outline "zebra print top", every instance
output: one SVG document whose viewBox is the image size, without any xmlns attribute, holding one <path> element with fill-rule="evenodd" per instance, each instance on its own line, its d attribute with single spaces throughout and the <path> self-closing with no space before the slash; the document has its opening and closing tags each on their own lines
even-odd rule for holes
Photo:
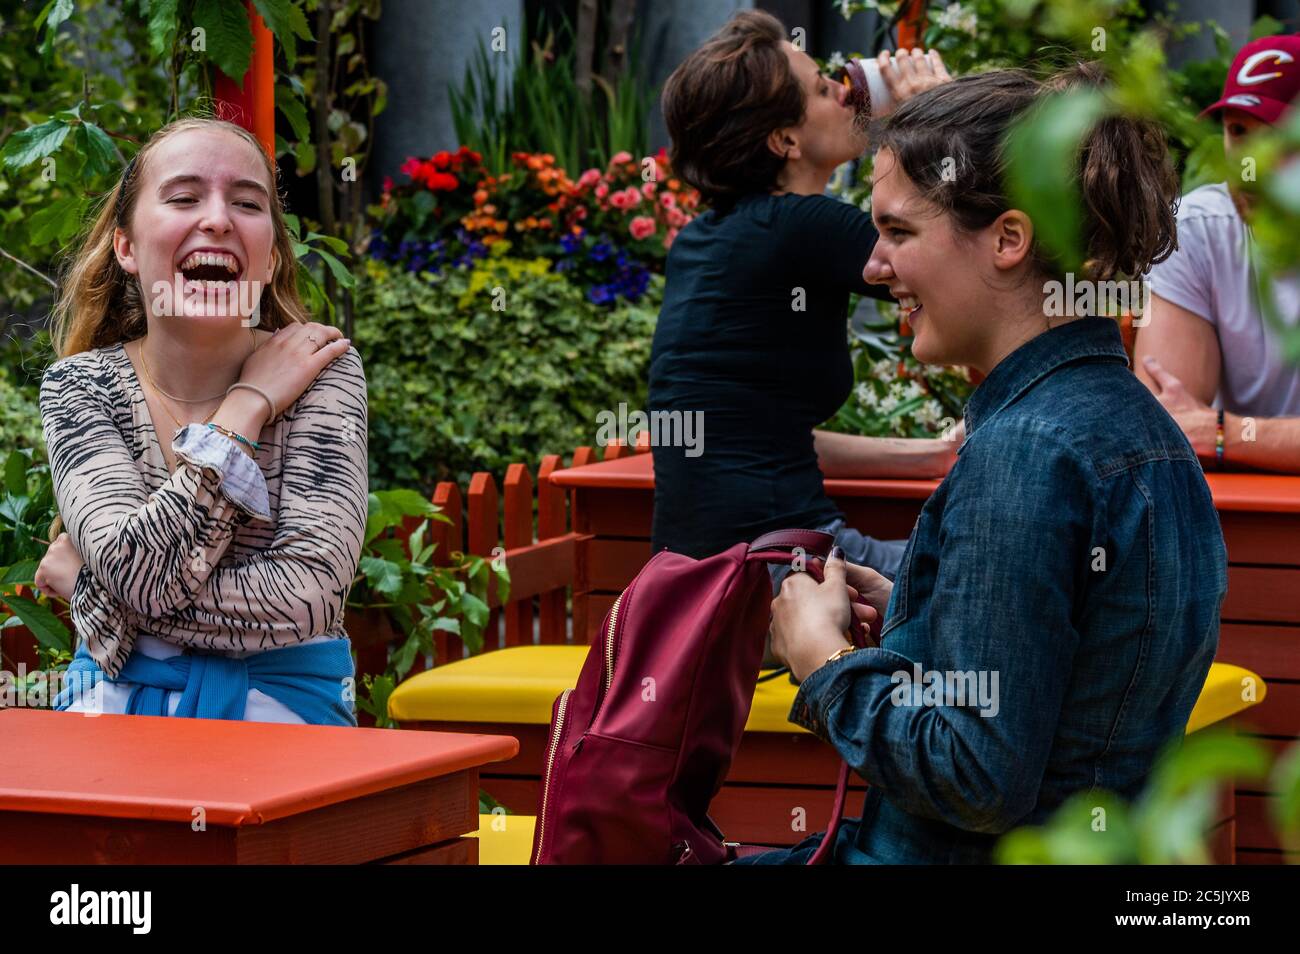
<svg viewBox="0 0 1300 954">
<path fill-rule="evenodd" d="M 135 369 L 121 343 L 68 357 L 53 364 L 43 376 L 40 403 L 56 501 L 68 533 L 85 562 L 70 603 L 75 629 L 105 674 L 116 679 L 140 632 L 203 651 L 243 654 L 293 645 L 318 637 L 343 638 L 344 601 L 355 575 L 365 532 L 368 499 L 366 383 L 360 357 L 354 348 L 327 366 L 300 398 L 260 432 L 256 466 L 226 437 L 192 424 L 172 436 L 178 469 L 170 474 Z"/>
</svg>

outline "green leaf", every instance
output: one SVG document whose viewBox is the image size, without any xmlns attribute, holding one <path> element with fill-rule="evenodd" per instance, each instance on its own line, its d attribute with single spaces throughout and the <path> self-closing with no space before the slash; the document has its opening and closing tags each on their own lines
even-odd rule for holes
<svg viewBox="0 0 1300 954">
<path fill-rule="evenodd" d="M 229 0 L 195 0 L 192 17 L 194 24 L 205 31 L 206 54 L 209 60 L 241 88 L 251 60 L 252 44 L 252 35 L 246 11 L 242 4 Z"/>
<path fill-rule="evenodd" d="M 488 605 L 478 597 L 467 591 L 461 595 L 460 606 L 466 619 L 477 627 L 483 627 L 488 621 L 490 611 Z"/>
<path fill-rule="evenodd" d="M 56 119 L 13 133 L 6 141 L 0 152 L 0 163 L 9 168 L 20 168 L 52 154 L 60 148 L 72 128 L 67 122 Z"/>
<path fill-rule="evenodd" d="M 18 450 L 14 450 L 8 456 L 5 463 L 4 475 L 5 487 L 10 494 L 17 495 L 27 494 L 27 469 L 29 462 L 27 456 Z"/>
<path fill-rule="evenodd" d="M 305 104 L 287 86 L 277 85 L 275 91 L 276 106 L 288 120 L 296 138 L 301 142 L 311 141 L 311 130 Z"/>
<path fill-rule="evenodd" d="M 289 0 L 253 0 L 253 5 L 283 48 L 288 66 L 293 69 L 296 61 L 296 39 L 312 40 L 313 38 L 302 10 Z"/>
<path fill-rule="evenodd" d="M 82 122 L 77 129 L 75 139 L 77 148 L 86 160 L 83 174 L 94 177 L 114 171 L 119 165 L 117 152 L 110 137 L 97 124 Z"/>
<path fill-rule="evenodd" d="M 5 601 L 13 612 L 33 634 L 39 644 L 48 649 L 71 650 L 71 640 L 69 631 L 53 612 L 45 606 L 25 598 L 14 596 L 6 596 Z"/>
<path fill-rule="evenodd" d="M 149 10 L 148 31 L 150 48 L 155 58 L 164 59 L 171 53 L 178 27 L 178 0 L 150 0 Z"/>
<path fill-rule="evenodd" d="M 344 265 L 341 261 L 332 254 L 321 249 L 316 249 L 317 254 L 330 270 L 339 284 L 346 288 L 353 288 L 356 281 L 355 277 Z"/>
<path fill-rule="evenodd" d="M 363 556 L 360 561 L 360 569 L 365 575 L 370 585 L 376 592 L 389 596 L 395 596 L 402 586 L 402 574 L 401 567 L 391 561 L 381 557 Z"/>
<path fill-rule="evenodd" d="M 82 200 L 78 195 L 72 195 L 53 201 L 32 215 L 27 223 L 28 239 L 33 245 L 39 246 L 60 238 L 75 230 L 81 219 Z"/>
<path fill-rule="evenodd" d="M 47 56 L 52 52 L 54 39 L 59 26 L 70 18 L 75 8 L 73 0 L 51 0 L 42 11 L 37 21 L 37 27 L 43 22 L 45 29 L 44 36 L 39 48 L 42 55 Z"/>
<path fill-rule="evenodd" d="M 1036 237 L 1064 272 L 1079 272 L 1085 257 L 1082 238 L 1083 212 L 1077 177 L 1079 147 L 1086 134 L 1108 109 L 1106 98 L 1097 90 L 1081 89 L 1051 96 L 1016 123 L 1008 135 L 1008 183 L 1012 201 L 1032 219 Z"/>
<path fill-rule="evenodd" d="M 35 573 L 39 565 L 39 560 L 24 560 L 3 569 L 3 573 L 0 577 L 0 585 L 6 586 L 25 585 L 33 585 Z"/>
</svg>

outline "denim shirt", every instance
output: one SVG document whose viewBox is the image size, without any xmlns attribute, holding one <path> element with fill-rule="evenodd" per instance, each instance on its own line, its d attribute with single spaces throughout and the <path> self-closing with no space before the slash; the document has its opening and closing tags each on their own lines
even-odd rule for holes
<svg viewBox="0 0 1300 954">
<path fill-rule="evenodd" d="M 1183 432 L 1130 370 L 1116 323 L 1106 318 L 1081 318 L 1042 333 L 1003 359 L 972 395 L 965 412 L 967 437 L 947 477 L 925 504 L 907 546 L 885 616 L 881 646 L 848 654 L 808 675 L 796 697 L 790 718 L 832 744 L 869 786 L 861 820 L 846 819 L 834 850 L 839 863 L 985 863 L 999 835 L 1018 826 L 1041 823 L 1071 794 L 1102 788 L 1130 798 L 1138 792 L 1162 747 L 1181 736 L 1217 649 L 1220 606 L 1227 588 L 1226 548 L 1203 471 Z"/>
</svg>

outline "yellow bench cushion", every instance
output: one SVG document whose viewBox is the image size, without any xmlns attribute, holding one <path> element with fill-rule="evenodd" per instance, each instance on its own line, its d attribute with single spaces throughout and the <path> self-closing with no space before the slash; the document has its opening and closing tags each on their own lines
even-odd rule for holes
<svg viewBox="0 0 1300 954">
<path fill-rule="evenodd" d="M 564 689 L 574 687 L 590 647 L 584 645 L 510 647 L 449 663 L 410 677 L 397 687 L 389 699 L 389 716 L 398 722 L 421 721 L 514 724 L 550 724 L 553 701 Z M 1240 712 L 1264 698 L 1264 681 L 1245 668 L 1214 662 L 1186 729 L 1189 733 Z M 797 689 L 784 674 L 758 685 L 745 731 L 752 732 L 806 732 L 787 720 Z"/>
<path fill-rule="evenodd" d="M 530 861 L 536 816 L 529 815 L 479 814 L 480 828 L 467 836 L 479 839 L 479 865 L 527 865 Z"/>
</svg>

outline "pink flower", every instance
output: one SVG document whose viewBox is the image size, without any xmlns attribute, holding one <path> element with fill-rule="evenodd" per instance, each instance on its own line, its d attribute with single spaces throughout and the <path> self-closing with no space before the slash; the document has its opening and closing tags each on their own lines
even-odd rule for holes
<svg viewBox="0 0 1300 954">
<path fill-rule="evenodd" d="M 601 181 L 595 188 L 594 193 L 597 198 L 603 199 L 609 192 L 609 188 L 607 184 Z"/>
<path fill-rule="evenodd" d="M 641 188 L 641 193 L 648 199 L 652 199 L 656 190 L 656 183 L 653 181 L 648 181 L 643 184 Z"/>
<path fill-rule="evenodd" d="M 639 216 L 632 219 L 629 230 L 633 238 L 639 240 L 646 238 L 654 233 L 657 228 L 655 220 L 648 216 Z"/>
<path fill-rule="evenodd" d="M 678 232 L 678 228 L 670 228 L 667 233 L 663 243 L 665 248 L 666 249 L 670 248 Z"/>
<path fill-rule="evenodd" d="M 618 209 L 623 210 L 630 208 L 630 204 L 625 190 L 621 190 L 612 194 L 609 200 L 611 205 Z"/>
<path fill-rule="evenodd" d="M 591 168 L 582 173 L 577 183 L 578 187 L 583 188 L 591 185 L 599 181 L 601 177 L 599 169 Z"/>
<path fill-rule="evenodd" d="M 676 208 L 676 198 L 674 194 L 670 192 L 665 192 L 659 196 L 659 203 L 666 209 L 672 209 Z"/>
<path fill-rule="evenodd" d="M 688 220 L 686 216 L 677 208 L 669 209 L 666 217 L 669 226 L 673 229 L 681 228 Z"/>
<path fill-rule="evenodd" d="M 641 202 L 641 194 L 635 186 L 628 186 L 623 192 L 627 199 L 627 208 L 634 208 Z"/>
<path fill-rule="evenodd" d="M 626 151 L 620 151 L 612 156 L 610 162 L 615 165 L 625 163 L 631 161 L 632 157 L 630 153 Z"/>
</svg>

